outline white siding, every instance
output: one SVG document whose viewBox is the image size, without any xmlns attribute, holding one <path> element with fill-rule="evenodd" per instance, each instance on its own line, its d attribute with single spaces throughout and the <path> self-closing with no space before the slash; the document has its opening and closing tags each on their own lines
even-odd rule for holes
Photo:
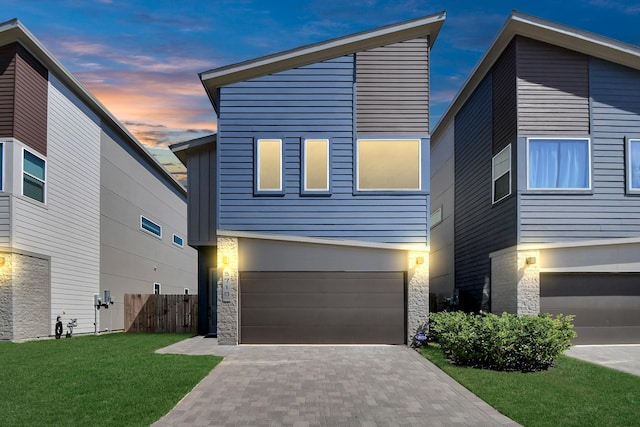
<svg viewBox="0 0 640 427">
<path fill-rule="evenodd" d="M 10 247 L 10 208 L 11 198 L 9 194 L 0 194 L 0 246 Z"/>
</svg>

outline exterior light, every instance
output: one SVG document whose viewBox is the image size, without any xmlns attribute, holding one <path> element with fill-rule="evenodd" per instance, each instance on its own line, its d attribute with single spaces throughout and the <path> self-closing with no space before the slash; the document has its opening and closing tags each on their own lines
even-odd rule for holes
<svg viewBox="0 0 640 427">
<path fill-rule="evenodd" d="M 424 257 L 422 256 L 418 256 L 415 261 L 416 265 L 419 265 L 424 264 Z"/>
<path fill-rule="evenodd" d="M 526 265 L 532 265 L 536 264 L 537 260 L 536 257 L 528 257 L 525 259 Z"/>
<path fill-rule="evenodd" d="M 229 257 L 227 256 L 223 256 L 222 260 L 222 264 L 226 266 L 229 265 Z"/>
</svg>

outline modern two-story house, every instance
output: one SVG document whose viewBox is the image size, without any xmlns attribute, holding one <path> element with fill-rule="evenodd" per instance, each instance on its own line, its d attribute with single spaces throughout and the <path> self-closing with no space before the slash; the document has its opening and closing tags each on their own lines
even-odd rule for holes
<svg viewBox="0 0 640 427">
<path fill-rule="evenodd" d="M 640 48 L 545 20 L 514 11 L 433 132 L 431 143 L 432 181 L 430 285 L 440 300 L 456 293 L 462 309 L 531 314 L 542 312 L 574 314 L 579 343 L 640 342 L 640 165 Z"/>
<path fill-rule="evenodd" d="M 216 334 L 220 343 L 407 343 L 428 317 L 429 112 L 429 54 L 446 16 L 441 13 L 299 48 L 203 72 L 200 77 L 218 117 L 218 135 L 174 145 L 172 149 L 188 168 L 189 212 L 188 243 L 199 250 L 199 332 Z"/>
<path fill-rule="evenodd" d="M 20 22 L 13 20 L 0 24 L 0 340 L 22 340 L 53 335 L 57 316 L 65 324 L 77 318 L 76 333 L 123 329 L 124 320 L 123 297 L 125 293 L 185 293 L 185 287 L 196 293 L 197 252 L 186 245 L 186 190 L 148 152 Z M 108 307 L 96 312 L 94 296 L 99 296 Z"/>
</svg>

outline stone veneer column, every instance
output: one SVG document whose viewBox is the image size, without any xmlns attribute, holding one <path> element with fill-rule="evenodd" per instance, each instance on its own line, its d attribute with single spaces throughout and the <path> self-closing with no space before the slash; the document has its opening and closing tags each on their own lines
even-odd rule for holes
<svg viewBox="0 0 640 427">
<path fill-rule="evenodd" d="M 517 311 L 518 315 L 537 315 L 540 311 L 540 255 L 539 251 L 532 250 L 528 251 L 519 251 L 517 255 L 518 274 Z M 535 263 L 527 264 L 526 259 L 529 258 Z"/>
<path fill-rule="evenodd" d="M 429 310 L 429 252 L 408 252 L 407 303 L 407 343 L 410 345 L 417 331 L 423 329 L 428 322 Z"/>
<path fill-rule="evenodd" d="M 539 283 L 540 263 L 539 251 L 534 250 L 518 251 L 514 248 L 496 252 L 491 255 L 491 304 L 492 312 L 499 315 L 504 312 L 521 315 L 534 315 L 539 313 L 540 305 L 540 287 Z M 527 264 L 527 258 L 535 258 L 535 263 Z"/>
<path fill-rule="evenodd" d="M 218 273 L 217 296 L 217 336 L 219 344 L 228 345 L 238 345 L 239 314 L 238 281 L 239 276 L 238 271 L 238 239 L 231 237 L 217 237 L 217 267 Z M 230 287 L 230 302 L 223 302 L 223 285 L 226 281 Z"/>
</svg>

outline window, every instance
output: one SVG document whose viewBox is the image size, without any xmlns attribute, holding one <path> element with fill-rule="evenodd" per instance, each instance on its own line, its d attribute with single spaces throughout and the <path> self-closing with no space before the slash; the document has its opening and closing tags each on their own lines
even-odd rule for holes
<svg viewBox="0 0 640 427">
<path fill-rule="evenodd" d="M 431 228 L 435 227 L 437 225 L 441 222 L 442 222 L 442 207 L 439 207 L 438 209 L 431 213 L 430 218 Z"/>
<path fill-rule="evenodd" d="M 590 140 L 586 138 L 582 139 L 536 139 L 528 139 L 528 188 L 536 190 L 541 189 L 550 190 L 587 190 L 591 188 L 590 179 Z"/>
<path fill-rule="evenodd" d="M 0 143 L 0 191 L 4 191 L 4 143 Z"/>
<path fill-rule="evenodd" d="M 182 248 L 184 245 L 184 243 L 183 238 L 175 234 L 173 234 L 173 243 L 178 246 Z"/>
<path fill-rule="evenodd" d="M 627 142 L 627 191 L 631 193 L 640 193 L 640 139 L 629 139 Z"/>
<path fill-rule="evenodd" d="M 330 191 L 329 182 L 329 167 L 330 162 L 329 157 L 329 148 L 330 144 L 328 139 L 305 139 L 303 142 L 302 154 L 303 152 L 303 192 L 314 193 Z"/>
<path fill-rule="evenodd" d="M 256 143 L 256 190 L 259 192 L 282 192 L 283 188 L 282 183 L 282 140 L 278 139 L 258 139 Z"/>
<path fill-rule="evenodd" d="M 492 158 L 492 173 L 493 191 L 492 189 L 493 197 L 493 203 L 500 201 L 507 197 L 511 194 L 511 145 L 509 145 Z"/>
<path fill-rule="evenodd" d="M 45 203 L 46 170 L 46 161 L 25 149 L 23 151 L 23 183 L 22 194 L 34 200 Z"/>
<path fill-rule="evenodd" d="M 421 191 L 421 139 L 359 139 L 357 143 L 357 190 L 362 191 Z"/>
<path fill-rule="evenodd" d="M 161 284 L 159 283 L 154 283 L 153 286 L 153 291 L 154 295 L 159 295 L 161 292 Z"/>
<path fill-rule="evenodd" d="M 184 288 L 184 295 L 187 295 L 188 297 L 189 293 L 189 288 Z"/>
<path fill-rule="evenodd" d="M 140 225 L 141 229 L 161 238 L 162 236 L 162 227 L 154 222 L 143 216 L 141 216 Z"/>
</svg>

